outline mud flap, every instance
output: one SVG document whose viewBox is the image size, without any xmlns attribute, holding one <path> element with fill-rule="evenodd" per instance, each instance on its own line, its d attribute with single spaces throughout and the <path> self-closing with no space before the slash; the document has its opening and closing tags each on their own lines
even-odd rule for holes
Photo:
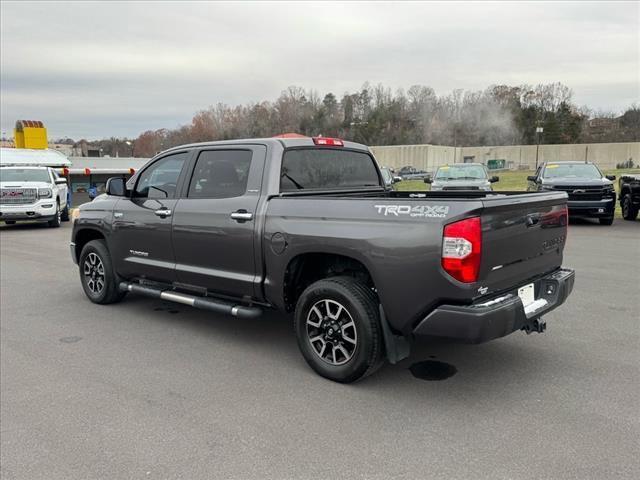
<svg viewBox="0 0 640 480">
<path fill-rule="evenodd" d="M 386 355 L 388 360 L 391 364 L 395 364 L 409 356 L 410 352 L 410 344 L 405 337 L 396 335 L 392 332 L 385 315 L 382 305 L 379 305 L 380 320 L 383 334 Z"/>
</svg>

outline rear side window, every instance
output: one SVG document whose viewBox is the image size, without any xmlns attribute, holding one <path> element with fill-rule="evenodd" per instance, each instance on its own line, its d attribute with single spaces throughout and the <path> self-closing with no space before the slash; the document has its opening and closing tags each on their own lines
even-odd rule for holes
<svg viewBox="0 0 640 480">
<path fill-rule="evenodd" d="M 306 189 L 335 189 L 380 186 L 380 182 L 374 160 L 371 156 L 366 153 L 333 148 L 329 149 L 314 148 L 310 149 L 298 149 L 286 151 L 283 158 L 280 186 L 281 191 L 292 191 Z"/>
<path fill-rule="evenodd" d="M 244 150 L 214 150 L 200 152 L 189 186 L 188 198 L 230 198 L 244 195 L 246 191 L 252 155 L 252 151 Z"/>
</svg>

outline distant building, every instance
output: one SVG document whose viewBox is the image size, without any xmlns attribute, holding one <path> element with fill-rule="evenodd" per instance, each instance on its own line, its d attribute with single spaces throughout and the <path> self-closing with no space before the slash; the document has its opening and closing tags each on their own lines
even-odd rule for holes
<svg viewBox="0 0 640 480">
<path fill-rule="evenodd" d="M 71 166 L 60 171 L 69 179 L 72 206 L 77 206 L 90 200 L 88 192 L 90 188 L 95 188 L 98 194 L 105 193 L 107 178 L 118 176 L 128 179 L 144 165 L 150 159 L 144 158 L 122 157 L 117 158 L 103 157 L 79 157 L 73 156 L 68 159 L 71 161 Z"/>
</svg>

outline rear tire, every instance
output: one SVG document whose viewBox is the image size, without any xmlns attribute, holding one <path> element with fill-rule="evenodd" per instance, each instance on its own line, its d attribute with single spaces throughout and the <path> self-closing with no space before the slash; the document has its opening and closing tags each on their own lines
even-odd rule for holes
<svg viewBox="0 0 640 480">
<path fill-rule="evenodd" d="M 56 211 L 54 217 L 50 220 L 48 222 L 48 226 L 54 228 L 60 227 L 61 223 L 61 214 L 59 202 L 58 200 L 56 203 Z"/>
<path fill-rule="evenodd" d="M 113 264 L 108 249 L 104 240 L 94 240 L 89 242 L 83 247 L 78 264 L 81 283 L 84 291 L 87 296 L 93 303 L 102 304 L 116 303 L 123 299 L 127 292 L 121 292 L 118 287 L 119 279 L 113 268 Z"/>
<path fill-rule="evenodd" d="M 351 277 L 335 277 L 318 281 L 307 287 L 300 297 L 296 305 L 294 326 L 300 351 L 311 368 L 321 376 L 340 383 L 350 383 L 359 380 L 376 371 L 384 363 L 384 351 L 377 296 L 367 286 Z"/>
<path fill-rule="evenodd" d="M 622 205 L 622 215 L 625 220 L 634 221 L 638 215 L 639 209 L 633 205 L 631 194 L 627 193 L 623 198 Z"/>
<path fill-rule="evenodd" d="M 606 218 L 600 218 L 599 221 L 601 225 L 604 225 L 609 226 L 613 224 L 614 218 L 615 217 L 608 217 Z"/>
</svg>

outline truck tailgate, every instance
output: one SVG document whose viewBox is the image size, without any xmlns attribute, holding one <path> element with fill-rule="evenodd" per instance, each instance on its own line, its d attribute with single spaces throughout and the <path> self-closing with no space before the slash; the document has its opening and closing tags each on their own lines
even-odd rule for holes
<svg viewBox="0 0 640 480">
<path fill-rule="evenodd" d="M 546 192 L 537 194 L 497 196 L 484 199 L 481 217 L 483 236 L 479 283 L 491 291 L 495 291 L 512 288 L 527 279 L 559 268 L 562 263 L 563 253 L 567 232 L 567 197 L 565 193 Z"/>
</svg>

